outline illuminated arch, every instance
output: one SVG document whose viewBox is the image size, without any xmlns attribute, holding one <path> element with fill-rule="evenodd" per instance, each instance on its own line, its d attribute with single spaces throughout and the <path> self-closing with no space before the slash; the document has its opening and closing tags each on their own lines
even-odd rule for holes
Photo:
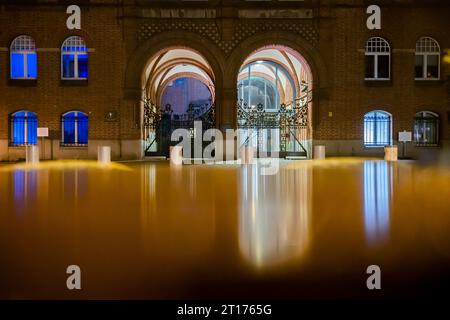
<svg viewBox="0 0 450 320">
<path fill-rule="evenodd" d="M 215 94 L 214 86 L 215 80 L 215 75 L 208 61 L 199 53 L 193 49 L 182 47 L 173 47 L 162 50 L 152 57 L 146 67 L 144 72 L 143 87 L 145 97 L 155 104 L 159 104 L 161 96 L 168 83 L 178 78 L 185 77 L 191 77 L 199 80 L 207 86 L 214 100 Z"/>
</svg>

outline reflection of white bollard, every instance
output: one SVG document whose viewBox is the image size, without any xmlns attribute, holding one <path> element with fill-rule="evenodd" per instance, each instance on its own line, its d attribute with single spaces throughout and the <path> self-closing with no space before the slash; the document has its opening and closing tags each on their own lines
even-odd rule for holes
<svg viewBox="0 0 450 320">
<path fill-rule="evenodd" d="M 109 164 L 111 161 L 111 147 L 107 146 L 99 146 L 98 149 L 98 162 L 102 163 L 103 164 Z"/>
<path fill-rule="evenodd" d="M 324 159 L 326 157 L 325 154 L 325 146 L 323 145 L 318 145 L 314 146 L 313 154 L 313 158 L 316 159 Z"/>
<path fill-rule="evenodd" d="M 39 150 L 38 146 L 27 146 L 26 149 L 26 163 L 39 163 Z"/>
<path fill-rule="evenodd" d="M 398 147 L 396 146 L 387 146 L 384 148 L 385 152 L 385 160 L 388 161 L 397 161 L 398 159 Z"/>
<path fill-rule="evenodd" d="M 243 146 L 241 149 L 241 164 L 251 164 L 253 163 L 254 153 L 254 148 L 251 146 Z"/>
<path fill-rule="evenodd" d="M 170 149 L 170 164 L 173 165 L 182 165 L 183 159 L 183 151 L 182 146 L 171 146 Z"/>
</svg>

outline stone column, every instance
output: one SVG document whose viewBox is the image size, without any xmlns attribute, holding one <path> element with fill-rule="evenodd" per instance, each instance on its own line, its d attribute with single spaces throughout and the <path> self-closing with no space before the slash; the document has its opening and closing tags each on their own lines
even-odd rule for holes
<svg viewBox="0 0 450 320">
<path fill-rule="evenodd" d="M 236 150 L 236 145 L 235 141 L 236 139 L 232 137 L 227 142 L 226 129 L 236 129 L 237 117 L 236 106 L 237 98 L 237 94 L 235 86 L 232 88 L 226 88 L 218 89 L 216 97 L 218 107 L 216 111 L 216 122 L 217 128 L 221 130 L 224 138 L 223 152 L 225 159 L 237 159 Z"/>
</svg>

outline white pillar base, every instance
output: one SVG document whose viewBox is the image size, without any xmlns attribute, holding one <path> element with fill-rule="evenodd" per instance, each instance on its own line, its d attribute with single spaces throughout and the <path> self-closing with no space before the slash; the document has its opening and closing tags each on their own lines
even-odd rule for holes
<svg viewBox="0 0 450 320">
<path fill-rule="evenodd" d="M 26 149 L 26 163 L 35 164 L 35 163 L 39 163 L 39 150 L 38 146 L 27 146 Z"/>
<path fill-rule="evenodd" d="M 183 161 L 183 151 L 182 146 L 171 146 L 170 149 L 170 164 L 173 165 L 182 165 Z"/>
<path fill-rule="evenodd" d="M 397 161 L 398 159 L 398 147 L 396 146 L 387 146 L 383 149 L 385 150 L 385 155 L 384 159 L 387 161 Z"/>
<path fill-rule="evenodd" d="M 324 145 L 315 145 L 313 151 L 313 159 L 325 159 L 326 155 L 326 150 Z"/>
<path fill-rule="evenodd" d="M 98 162 L 102 164 L 110 164 L 111 160 L 111 147 L 107 146 L 99 146 L 97 150 L 98 152 Z"/>
</svg>

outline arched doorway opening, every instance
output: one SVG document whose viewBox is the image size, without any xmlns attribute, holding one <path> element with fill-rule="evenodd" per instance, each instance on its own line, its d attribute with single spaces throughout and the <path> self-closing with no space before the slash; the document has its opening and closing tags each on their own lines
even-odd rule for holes
<svg viewBox="0 0 450 320">
<path fill-rule="evenodd" d="M 206 59 L 199 53 L 193 49 L 181 47 L 163 49 L 153 57 L 148 64 L 144 72 L 143 113 L 143 134 L 145 142 L 145 156 L 168 156 L 170 146 L 179 143 L 171 140 L 172 132 L 181 128 L 189 130 L 191 138 L 195 139 L 198 134 L 202 136 L 203 132 L 198 132 L 194 124 L 199 120 L 202 124 L 202 131 L 215 127 L 215 89 L 214 84 L 215 78 L 211 67 Z"/>
<path fill-rule="evenodd" d="M 312 137 L 311 116 L 313 80 L 310 67 L 300 53 L 288 47 L 279 45 L 270 45 L 258 49 L 246 58 L 239 71 L 237 82 L 237 122 L 239 147 L 252 146 L 257 152 L 257 156 L 274 156 L 275 152 L 279 157 L 294 158 L 307 158 L 311 156 L 311 143 Z"/>
</svg>

